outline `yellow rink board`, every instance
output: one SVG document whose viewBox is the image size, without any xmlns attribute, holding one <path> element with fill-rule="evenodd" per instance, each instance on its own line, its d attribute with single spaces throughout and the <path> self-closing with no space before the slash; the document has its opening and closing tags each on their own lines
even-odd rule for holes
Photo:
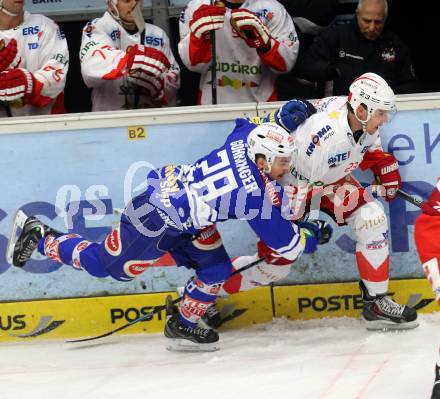
<svg viewBox="0 0 440 399">
<path fill-rule="evenodd" d="M 154 293 L 132 295 L 33 301 L 23 302 L 0 303 L 0 342 L 44 340 L 51 339 L 69 339 L 99 335 L 115 329 L 164 304 L 167 293 Z M 270 322 L 273 317 L 286 317 L 290 319 L 312 319 L 326 317 L 360 317 L 362 302 L 357 283 L 337 283 L 289 286 L 261 287 L 249 291 L 236 294 L 218 300 L 219 309 L 229 318 L 222 329 L 246 327 L 255 324 Z M 390 281 L 390 289 L 396 301 L 414 306 L 421 312 L 430 312 L 439 310 L 428 282 L 424 279 Z M 125 329 L 117 334 L 161 333 L 164 329 L 165 312 L 161 310 L 152 320 L 139 322 Z M 171 293 L 174 299 L 177 294 Z"/>
<path fill-rule="evenodd" d="M 0 342 L 42 339 L 63 339 L 85 337 L 99 335 L 115 329 L 164 304 L 167 293 L 155 293 L 134 295 L 50 300 L 6 303 L 0 303 Z M 262 287 L 249 292 L 241 293 L 219 301 L 220 308 L 227 307 L 227 311 L 236 317 L 227 323 L 232 327 L 242 327 L 258 323 L 268 322 L 272 320 L 272 309 L 270 287 Z M 121 331 L 122 334 L 149 333 L 158 333 L 163 331 L 166 313 L 162 311 L 154 316 L 152 320 L 139 322 Z M 176 299 L 176 293 L 170 293 Z"/>
<path fill-rule="evenodd" d="M 358 282 L 349 283 L 319 284 L 274 287 L 275 317 L 285 317 L 291 319 L 314 319 L 326 317 L 354 317 L 358 318 L 361 316 L 362 302 Z M 427 313 L 440 310 L 436 302 L 429 283 L 426 279 L 390 280 L 389 290 L 394 300 L 402 304 L 406 304 L 416 308 L 418 312 Z"/>
</svg>

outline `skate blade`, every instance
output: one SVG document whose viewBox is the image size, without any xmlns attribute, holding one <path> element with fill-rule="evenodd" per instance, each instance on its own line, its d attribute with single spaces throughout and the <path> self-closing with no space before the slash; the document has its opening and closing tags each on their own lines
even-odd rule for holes
<svg viewBox="0 0 440 399">
<path fill-rule="evenodd" d="M 220 349 L 217 344 L 218 343 L 206 344 L 195 343 L 185 339 L 168 339 L 171 341 L 167 347 L 167 350 L 171 351 L 182 352 L 212 352 L 216 351 Z"/>
<path fill-rule="evenodd" d="M 363 319 L 366 329 L 370 331 L 391 331 L 408 330 L 413 329 L 419 326 L 419 324 L 417 320 L 405 323 L 395 323 L 390 321 L 382 320 L 366 321 L 368 320 Z"/>
<path fill-rule="evenodd" d="M 13 265 L 13 255 L 15 246 L 18 239 L 22 231 L 24 224 L 28 217 L 22 210 L 18 210 L 14 218 L 10 236 L 8 243 L 6 254 L 6 259 L 9 265 Z"/>
</svg>

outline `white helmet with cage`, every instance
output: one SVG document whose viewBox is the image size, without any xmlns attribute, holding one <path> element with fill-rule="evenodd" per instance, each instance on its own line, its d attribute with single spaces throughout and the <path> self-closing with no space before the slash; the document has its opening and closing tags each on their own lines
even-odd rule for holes
<svg viewBox="0 0 440 399">
<path fill-rule="evenodd" d="M 360 122 L 365 123 L 372 117 L 375 111 L 380 110 L 391 112 L 396 112 L 395 99 L 395 95 L 393 91 L 384 79 L 380 76 L 374 73 L 365 73 L 353 81 L 349 89 L 348 101 L 352 108 L 357 118 L 356 111 L 360 104 L 364 104 L 367 109 L 367 116 L 366 120 L 359 120 Z"/>
<path fill-rule="evenodd" d="M 255 163 L 257 154 L 261 154 L 265 156 L 268 166 L 269 167 L 264 171 L 269 174 L 276 157 L 292 157 L 294 149 L 294 139 L 287 131 L 277 124 L 271 123 L 263 123 L 252 130 L 247 137 L 247 153 L 249 158 Z"/>
</svg>

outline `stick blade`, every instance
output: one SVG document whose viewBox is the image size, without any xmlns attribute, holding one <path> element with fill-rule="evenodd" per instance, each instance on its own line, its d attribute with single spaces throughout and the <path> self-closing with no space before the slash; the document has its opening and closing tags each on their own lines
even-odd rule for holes
<svg viewBox="0 0 440 399">
<path fill-rule="evenodd" d="M 13 265 L 13 257 L 15 246 L 20 235 L 22 231 L 24 224 L 28 217 L 22 210 L 18 210 L 15 215 L 12 226 L 11 231 L 8 242 L 6 253 L 6 260 L 8 264 Z"/>
</svg>

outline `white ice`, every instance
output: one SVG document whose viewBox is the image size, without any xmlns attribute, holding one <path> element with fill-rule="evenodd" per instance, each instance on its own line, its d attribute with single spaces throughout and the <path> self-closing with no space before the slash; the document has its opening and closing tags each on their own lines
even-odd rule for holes
<svg viewBox="0 0 440 399">
<path fill-rule="evenodd" d="M 419 316 L 421 326 L 411 331 L 386 333 L 366 331 L 358 320 L 344 318 L 306 321 L 292 321 L 278 319 L 269 324 L 255 326 L 249 329 L 221 331 L 220 351 L 212 353 L 178 353 L 165 351 L 166 339 L 162 334 L 113 336 L 91 343 L 71 344 L 63 342 L 40 342 L 0 345 L 0 399 L 118 399 L 208 398 L 228 399 L 317 398 L 408 399 L 429 398 L 434 378 L 434 367 L 440 342 L 440 313 Z"/>
</svg>

